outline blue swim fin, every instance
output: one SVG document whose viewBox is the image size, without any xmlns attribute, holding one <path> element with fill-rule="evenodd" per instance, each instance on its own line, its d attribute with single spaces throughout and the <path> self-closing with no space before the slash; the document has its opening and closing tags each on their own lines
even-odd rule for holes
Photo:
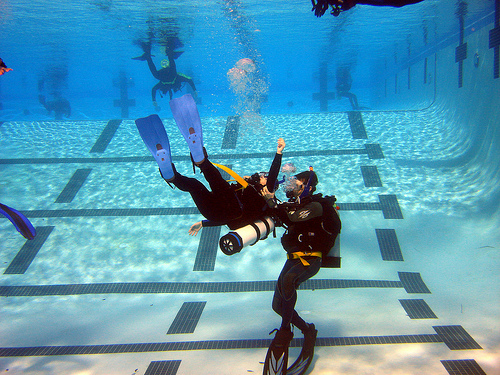
<svg viewBox="0 0 500 375">
<path fill-rule="evenodd" d="M 154 114 L 147 117 L 135 120 L 135 122 L 141 137 L 148 149 L 158 164 L 163 178 L 168 181 L 174 178 L 174 174 L 171 161 L 171 151 L 168 137 L 162 122 L 158 115 Z"/>
<path fill-rule="evenodd" d="M 18 232 L 22 234 L 26 239 L 31 240 L 35 238 L 36 234 L 36 230 L 28 219 L 22 214 L 18 211 L 12 208 L 7 206 L 0 203 L 0 214 L 2 214 L 8 218 L 16 228 Z"/>
<path fill-rule="evenodd" d="M 179 98 L 172 99 L 170 102 L 170 106 L 176 123 L 181 133 L 187 142 L 191 152 L 192 157 L 195 163 L 201 162 L 205 157 L 203 149 L 203 139 L 201 122 L 197 108 L 196 103 L 191 94 L 187 94 Z"/>
</svg>

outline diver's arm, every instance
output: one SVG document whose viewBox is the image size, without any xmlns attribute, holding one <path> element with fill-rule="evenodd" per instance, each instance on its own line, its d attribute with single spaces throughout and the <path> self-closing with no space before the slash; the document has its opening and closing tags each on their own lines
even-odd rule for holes
<svg viewBox="0 0 500 375">
<path fill-rule="evenodd" d="M 285 142 L 283 138 L 279 138 L 278 141 L 277 151 L 273 160 L 272 164 L 270 168 L 266 185 L 269 191 L 274 191 L 276 186 L 277 177 L 280 170 L 282 159 L 282 153 L 285 146 Z"/>
<path fill-rule="evenodd" d="M 196 87 L 192 78 L 188 76 L 181 73 L 177 73 L 176 80 L 178 80 L 178 82 L 185 82 L 189 84 L 193 91 L 193 93 L 196 97 L 197 93 Z"/>
<path fill-rule="evenodd" d="M 146 56 L 148 57 L 147 58 L 148 66 L 150 70 L 150 71 L 154 77 L 155 78 L 159 80 L 160 79 L 159 76 L 158 70 L 157 70 L 155 65 L 150 54 Z"/>
<path fill-rule="evenodd" d="M 204 227 L 209 227 L 220 226 L 225 225 L 225 223 L 221 223 L 208 220 L 204 220 L 195 223 L 191 226 L 188 232 L 191 236 L 196 236 L 199 231 Z"/>
<path fill-rule="evenodd" d="M 265 200 L 267 205 L 271 208 L 275 208 L 277 207 L 277 203 L 276 201 L 274 192 L 270 192 L 267 186 L 264 186 L 259 193 L 264 199 Z"/>
<path fill-rule="evenodd" d="M 156 93 L 160 88 L 161 83 L 159 83 L 154 86 L 153 86 L 151 94 L 152 94 L 152 99 L 153 103 L 156 107 L 157 104 L 156 99 Z"/>
<path fill-rule="evenodd" d="M 210 220 L 204 220 L 200 223 L 202 223 L 202 227 L 209 227 L 222 226 L 228 224 L 224 222 L 218 222 Z"/>
</svg>

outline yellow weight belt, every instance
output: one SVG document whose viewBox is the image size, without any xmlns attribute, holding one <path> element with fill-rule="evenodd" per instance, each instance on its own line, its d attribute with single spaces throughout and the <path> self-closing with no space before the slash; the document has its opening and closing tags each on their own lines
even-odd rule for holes
<svg viewBox="0 0 500 375">
<path fill-rule="evenodd" d="M 322 253 L 320 252 L 296 252 L 292 253 L 288 253 L 287 256 L 288 259 L 300 259 L 303 265 L 305 266 L 309 266 L 310 264 L 302 257 L 308 256 L 313 257 L 317 257 L 322 258 Z"/>
</svg>

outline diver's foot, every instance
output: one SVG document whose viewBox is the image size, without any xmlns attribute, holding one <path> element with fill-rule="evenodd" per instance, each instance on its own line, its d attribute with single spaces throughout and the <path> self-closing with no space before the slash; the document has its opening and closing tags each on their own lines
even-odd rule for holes
<svg viewBox="0 0 500 375">
<path fill-rule="evenodd" d="M 208 154 L 205 147 L 203 147 L 203 159 L 200 161 L 195 161 L 192 153 L 190 154 L 191 160 L 193 164 L 199 167 L 207 160 L 208 156 Z"/>
<path fill-rule="evenodd" d="M 188 141 L 188 145 L 191 152 L 192 158 L 195 164 L 197 165 L 201 164 L 204 160 L 206 151 L 203 145 L 200 135 L 196 133 L 195 129 L 191 126 L 188 130 L 189 134 Z"/>
<path fill-rule="evenodd" d="M 163 178 L 168 182 L 173 181 L 174 177 L 174 172 L 172 166 L 171 157 L 170 153 L 165 150 L 161 144 L 157 144 L 156 147 L 157 151 L 154 157 L 156 161 L 159 166 L 160 172 Z"/>
<path fill-rule="evenodd" d="M 275 339 L 273 339 L 266 355 L 263 372 L 264 375 L 282 375 L 287 373 L 288 361 L 288 348 L 293 337 L 293 334 L 289 328 L 282 328 L 279 330 L 273 330 L 270 334 L 276 331 Z"/>
<path fill-rule="evenodd" d="M 292 333 L 290 328 L 280 328 L 276 333 L 275 337 L 272 342 L 271 346 L 273 347 L 273 350 L 275 357 L 281 356 L 283 352 L 285 352 L 288 348 L 293 337 L 293 333 Z"/>
<path fill-rule="evenodd" d="M 160 174 L 164 180 L 168 183 L 173 182 L 175 180 L 175 176 L 171 178 L 168 179 L 164 177 L 163 173 L 160 167 L 159 170 Z"/>
<path fill-rule="evenodd" d="M 315 329 L 315 325 L 313 323 L 309 323 L 308 326 L 307 330 L 301 331 L 304 335 L 304 342 L 303 346 L 305 353 L 303 354 L 309 355 L 314 349 L 315 344 L 318 331 Z"/>
</svg>

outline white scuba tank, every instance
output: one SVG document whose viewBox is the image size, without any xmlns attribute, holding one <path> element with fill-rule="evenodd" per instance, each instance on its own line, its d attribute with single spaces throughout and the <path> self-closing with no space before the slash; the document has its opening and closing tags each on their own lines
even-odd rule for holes
<svg viewBox="0 0 500 375">
<path fill-rule="evenodd" d="M 246 246 L 251 246 L 260 240 L 266 239 L 273 230 L 274 232 L 275 224 L 271 217 L 266 216 L 262 219 L 238 229 L 234 231 L 232 231 L 221 237 L 219 244 L 222 252 L 227 255 L 232 255 L 241 251 Z"/>
</svg>

